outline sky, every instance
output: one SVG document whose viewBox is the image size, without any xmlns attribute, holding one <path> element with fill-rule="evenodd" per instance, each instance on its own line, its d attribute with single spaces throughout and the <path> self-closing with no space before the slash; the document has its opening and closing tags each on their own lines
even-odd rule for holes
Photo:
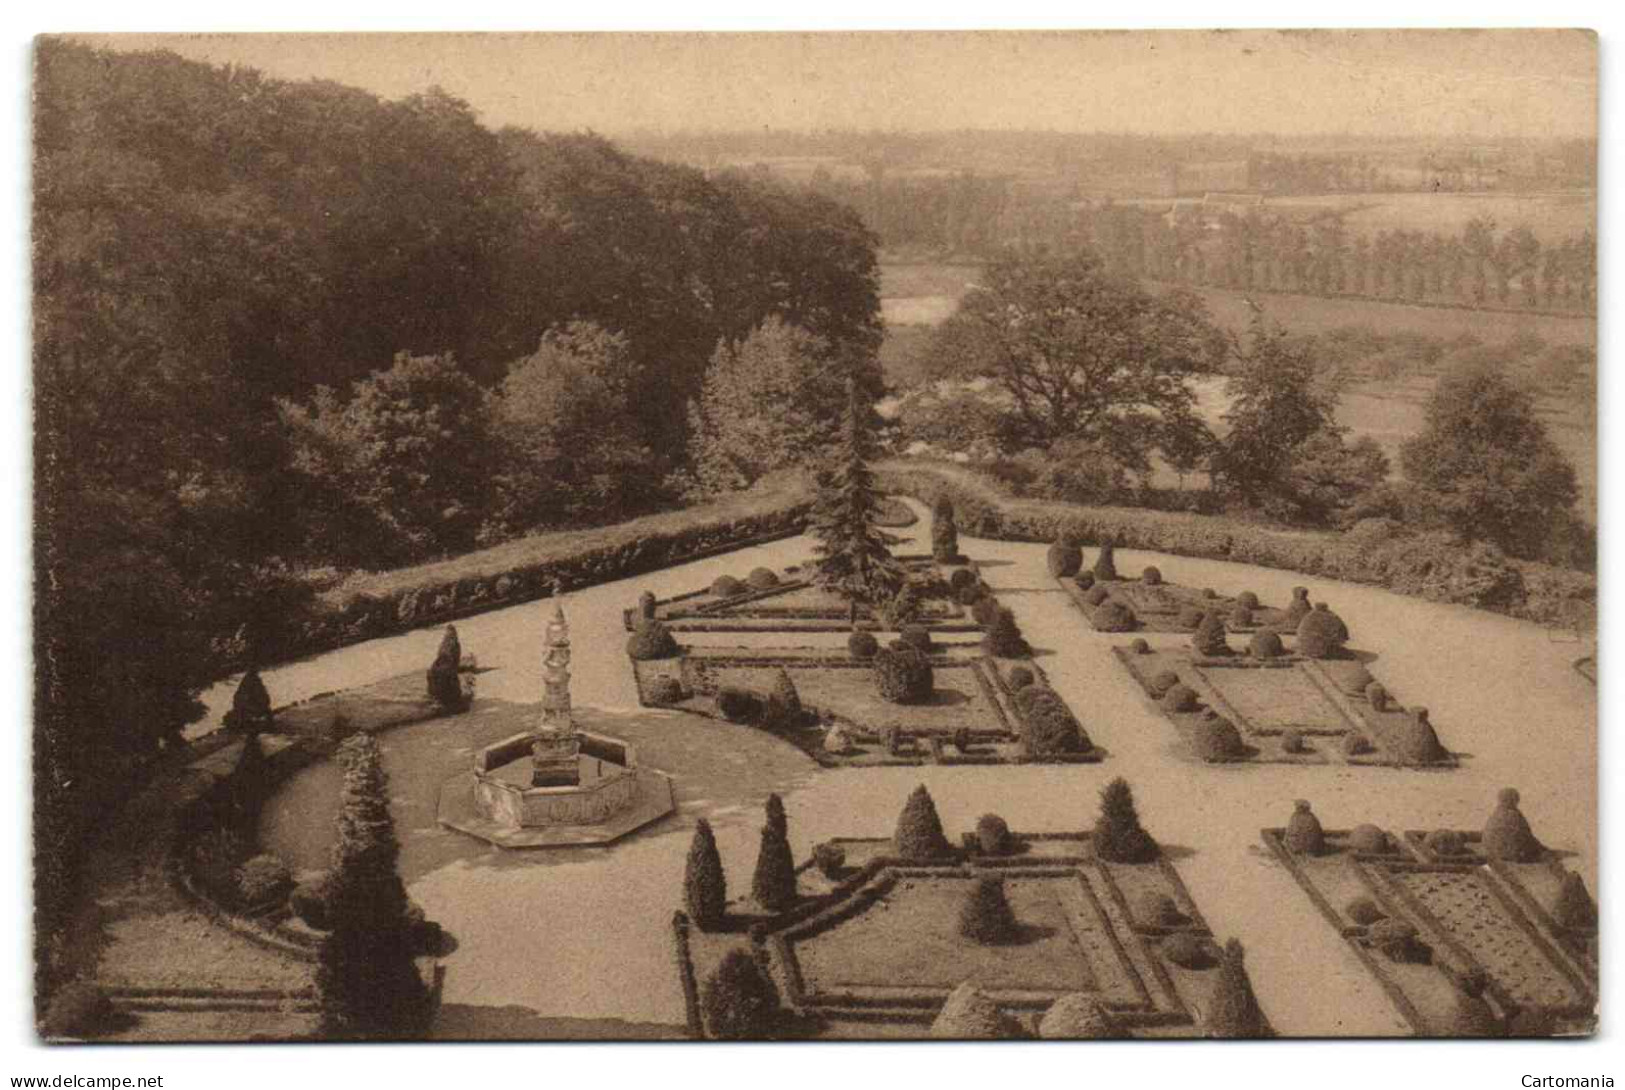
<svg viewBox="0 0 1625 1090">
<path fill-rule="evenodd" d="M 83 35 L 79 38 L 117 49 L 166 48 L 198 60 L 248 65 L 287 79 L 333 79 L 394 98 L 438 85 L 470 103 L 488 125 L 605 132 L 859 129 L 891 131 L 963 129 L 1314 134 L 1333 132 L 1488 139 L 1523 136 L 1594 137 L 1597 123 L 1597 46 L 1591 33 L 1555 30 L 1401 31 L 1240 31 L 964 32 L 696 34 Z"/>
</svg>

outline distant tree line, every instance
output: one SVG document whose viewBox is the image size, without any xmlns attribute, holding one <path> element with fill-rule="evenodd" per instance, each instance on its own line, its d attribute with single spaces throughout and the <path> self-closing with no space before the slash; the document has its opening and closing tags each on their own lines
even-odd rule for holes
<svg viewBox="0 0 1625 1090">
<path fill-rule="evenodd" d="M 874 238 L 854 212 L 818 195 L 635 157 L 597 136 L 483 128 L 468 105 L 437 89 L 392 101 L 330 82 L 285 83 L 241 67 L 211 67 L 161 52 L 119 54 L 43 38 L 36 47 L 33 273 L 37 531 L 35 783 L 40 951 L 60 937 L 77 855 L 95 819 L 140 783 L 200 712 L 197 692 L 254 651 L 256 636 L 307 600 L 309 568 L 382 567 L 450 553 L 537 528 L 607 521 L 678 501 L 692 487 L 690 403 L 704 403 L 708 368 L 769 330 L 790 329 L 868 385 L 880 331 Z"/>
</svg>

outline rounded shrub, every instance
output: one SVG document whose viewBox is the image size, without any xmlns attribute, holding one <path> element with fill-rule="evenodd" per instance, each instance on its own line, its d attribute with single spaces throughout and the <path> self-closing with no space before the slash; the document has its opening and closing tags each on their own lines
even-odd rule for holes
<svg viewBox="0 0 1625 1090">
<path fill-rule="evenodd" d="M 934 674 L 929 656 L 907 645 L 883 648 L 873 658 L 876 681 L 881 696 L 892 703 L 903 704 L 919 704 L 929 699 L 934 691 Z"/>
<path fill-rule="evenodd" d="M 984 628 L 991 627 L 998 619 L 1000 608 L 996 599 L 991 595 L 985 595 L 978 599 L 972 608 L 972 616 L 976 623 Z"/>
<path fill-rule="evenodd" d="M 641 592 L 638 599 L 637 616 L 642 619 L 653 619 L 656 615 L 658 601 L 656 597 L 650 590 Z"/>
<path fill-rule="evenodd" d="M 976 836 L 981 851 L 985 854 L 999 856 L 1010 854 L 1014 850 L 1015 844 L 1004 818 L 994 814 L 984 814 L 977 822 Z"/>
<path fill-rule="evenodd" d="M 1348 919 L 1361 926 L 1369 926 L 1380 920 L 1387 918 L 1387 913 L 1381 909 L 1374 899 L 1368 896 L 1358 896 L 1351 900 L 1345 908 L 1344 913 Z"/>
<path fill-rule="evenodd" d="M 1047 567 L 1051 576 L 1057 578 L 1066 578 L 1074 576 L 1079 572 L 1082 564 L 1082 549 L 1073 541 L 1064 538 L 1049 545 L 1046 556 Z"/>
<path fill-rule="evenodd" d="M 257 907 L 280 904 L 295 887 L 289 866 L 275 853 L 262 853 L 247 860 L 237 869 L 236 880 L 239 904 L 250 907 Z"/>
<path fill-rule="evenodd" d="M 832 842 L 824 842 L 815 846 L 812 855 L 813 864 L 825 877 L 833 880 L 839 878 L 844 870 L 846 862 L 846 852 L 841 846 Z"/>
<path fill-rule="evenodd" d="M 1008 688 L 1013 692 L 1027 687 L 1033 684 L 1035 680 L 1035 676 L 1032 670 L 1025 666 L 1016 666 L 1010 670 L 1007 679 Z"/>
<path fill-rule="evenodd" d="M 731 598 L 744 593 L 746 589 L 745 584 L 738 579 L 730 575 L 723 575 L 716 578 L 710 588 L 710 593 L 716 598 Z"/>
<path fill-rule="evenodd" d="M 1425 714 L 1413 714 L 1388 732 L 1386 742 L 1394 758 L 1403 764 L 1420 765 L 1430 764 L 1449 759 L 1450 754 L 1444 748 Z"/>
<path fill-rule="evenodd" d="M 1192 604 L 1188 604 L 1180 608 L 1178 615 L 1178 622 L 1181 627 L 1194 631 L 1201 623 L 1206 615 L 1200 607 Z"/>
<path fill-rule="evenodd" d="M 1133 907 L 1135 917 L 1142 926 L 1158 928 L 1171 928 L 1187 922 L 1187 917 L 1181 912 L 1172 897 L 1165 893 L 1154 890 L 1144 890 L 1136 896 Z"/>
<path fill-rule="evenodd" d="M 1381 711 L 1388 711 L 1390 695 L 1385 687 L 1379 682 L 1373 681 L 1366 687 L 1365 694 L 1369 703 L 1374 710 Z"/>
<path fill-rule="evenodd" d="M 114 1017 L 114 1006 L 107 994 L 92 981 L 79 978 L 58 987 L 47 1004 L 40 1026 L 42 1035 L 48 1039 L 59 1038 L 88 1038 L 97 1036 L 111 1028 Z"/>
<path fill-rule="evenodd" d="M 930 1035 L 933 1039 L 954 1040 L 994 1040 L 1014 1038 L 1020 1035 L 1020 1027 L 1015 1021 L 1004 1014 L 993 1001 L 976 988 L 972 982 L 967 981 L 956 988 L 951 993 L 931 1025 Z"/>
<path fill-rule="evenodd" d="M 1437 858 L 1452 858 L 1467 854 L 1466 845 L 1461 835 L 1456 831 L 1447 829 L 1437 829 L 1428 833 L 1423 840 L 1424 847 Z"/>
<path fill-rule="evenodd" d="M 1352 731 L 1343 736 L 1342 749 L 1346 756 L 1360 756 L 1370 754 L 1373 750 L 1372 742 L 1361 732 L 1357 731 Z"/>
<path fill-rule="evenodd" d="M 1018 925 L 1006 895 L 1003 877 L 995 875 L 977 878 L 968 893 L 960 911 L 958 929 L 961 936 L 983 945 L 997 945 L 1012 942 L 1020 934 Z"/>
<path fill-rule="evenodd" d="M 1236 726 L 1229 720 L 1211 712 L 1197 724 L 1193 736 L 1194 750 L 1203 761 L 1212 763 L 1242 760 L 1246 755 L 1246 747 Z"/>
<path fill-rule="evenodd" d="M 1349 838 L 1350 847 L 1359 854 L 1382 855 L 1389 853 L 1391 847 L 1388 835 L 1378 826 L 1368 823 L 1362 823 L 1351 831 Z"/>
<path fill-rule="evenodd" d="M 1283 752 L 1290 754 L 1303 754 L 1309 752 L 1309 747 L 1305 742 L 1300 732 L 1296 729 L 1289 728 L 1282 733 L 1280 746 Z"/>
<path fill-rule="evenodd" d="M 930 655 L 933 650 L 933 642 L 929 631 L 923 625 L 911 624 L 903 627 L 898 635 L 901 642 L 921 652 Z"/>
<path fill-rule="evenodd" d="M 1369 687 L 1375 680 L 1363 663 L 1356 660 L 1345 660 L 1333 662 L 1323 669 L 1345 695 L 1356 697 L 1364 695 Z"/>
<path fill-rule="evenodd" d="M 772 727 L 792 727 L 799 723 L 803 715 L 803 707 L 797 690 L 787 670 L 781 667 L 776 674 L 774 682 L 764 702 L 764 721 Z"/>
<path fill-rule="evenodd" d="M 652 705 L 663 706 L 677 704 L 686 697 L 681 682 L 677 677 L 663 676 L 654 679 L 647 684 L 647 699 Z"/>
<path fill-rule="evenodd" d="M 674 657 L 680 653 L 678 643 L 664 623 L 658 620 L 646 619 L 639 622 L 627 643 L 627 654 L 633 661 L 651 661 Z"/>
<path fill-rule="evenodd" d="M 825 733 L 823 741 L 823 749 L 830 754 L 843 755 L 852 751 L 853 745 L 850 735 L 846 730 L 838 725 L 832 725 Z"/>
<path fill-rule="evenodd" d="M 956 600 L 961 606 L 974 607 L 977 601 L 983 597 L 983 589 L 979 586 L 973 584 L 956 589 L 952 592 Z"/>
<path fill-rule="evenodd" d="M 1032 714 L 1038 704 L 1059 702 L 1059 698 L 1050 688 L 1035 681 L 1034 683 L 1013 691 L 1012 702 L 1018 712 L 1024 720 Z"/>
<path fill-rule="evenodd" d="M 1097 583 L 1092 585 L 1084 594 L 1084 602 L 1091 607 L 1098 607 L 1110 598 L 1110 589 L 1101 584 Z"/>
<path fill-rule="evenodd" d="M 1260 602 L 1257 595 L 1251 591 L 1245 591 L 1236 597 L 1236 605 L 1245 608 L 1250 611 L 1257 610 L 1260 606 Z"/>
<path fill-rule="evenodd" d="M 1581 876 L 1575 872 L 1566 872 L 1551 908 L 1552 919 L 1559 927 L 1571 932 L 1586 933 L 1596 930 L 1598 926 L 1598 909 Z"/>
<path fill-rule="evenodd" d="M 1040 760 L 1066 754 L 1086 751 L 1091 745 L 1074 715 L 1057 697 L 1056 700 L 1036 702 L 1027 718 L 1023 735 L 1024 745 L 1029 756 Z"/>
<path fill-rule="evenodd" d="M 852 658 L 862 660 L 872 659 L 879 650 L 879 642 L 871 632 L 861 630 L 852 632 L 847 638 L 847 648 Z"/>
<path fill-rule="evenodd" d="M 1216 600 L 1219 596 L 1216 590 L 1211 587 L 1205 587 L 1201 592 L 1203 598 L 1207 600 Z"/>
<path fill-rule="evenodd" d="M 1073 579 L 1075 586 L 1084 591 L 1089 591 L 1094 587 L 1096 581 L 1093 572 L 1085 570 L 1078 573 Z"/>
<path fill-rule="evenodd" d="M 779 575 L 765 567 L 756 567 L 749 573 L 746 580 L 750 588 L 757 590 L 767 590 L 777 587 L 780 583 Z"/>
<path fill-rule="evenodd" d="M 1294 630 L 1302 620 L 1312 609 L 1309 600 L 1309 592 L 1307 588 L 1299 586 L 1293 588 L 1291 601 L 1285 612 L 1285 620 L 1287 625 Z"/>
<path fill-rule="evenodd" d="M 1210 612 L 1205 615 L 1192 636 L 1192 648 L 1197 655 L 1205 657 L 1215 657 L 1225 655 L 1228 651 L 1225 628 L 1223 623 L 1216 612 Z"/>
<path fill-rule="evenodd" d="M 1152 677 L 1147 686 L 1153 695 L 1160 698 L 1167 694 L 1171 689 L 1180 684 L 1179 674 L 1172 670 L 1162 670 Z"/>
<path fill-rule="evenodd" d="M 1130 650 L 1133 654 L 1140 655 L 1150 654 L 1150 644 L 1143 638 L 1135 638 L 1129 645 Z"/>
<path fill-rule="evenodd" d="M 1425 964 L 1432 960 L 1432 950 L 1421 938 L 1418 929 L 1406 920 L 1388 917 L 1374 921 L 1367 927 L 1366 938 L 1369 945 L 1394 962 L 1402 963 Z"/>
<path fill-rule="evenodd" d="M 975 570 L 961 567 L 952 571 L 949 577 L 949 584 L 952 590 L 957 593 L 966 589 L 973 589 L 979 586 L 979 580 Z"/>
<path fill-rule="evenodd" d="M 1099 1040 L 1120 1039 L 1127 1035 L 1096 995 L 1083 992 L 1072 992 L 1058 997 L 1040 1019 L 1038 1029 L 1040 1040 Z"/>
<path fill-rule="evenodd" d="M 1197 708 L 1198 702 L 1197 694 L 1193 688 L 1182 683 L 1177 683 L 1164 693 L 1161 699 L 1161 705 L 1165 711 L 1173 713 L 1185 713 L 1192 712 Z"/>
<path fill-rule="evenodd" d="M 1317 817 L 1313 814 L 1310 803 L 1306 800 L 1297 800 L 1285 831 L 1284 842 L 1289 851 L 1302 855 L 1319 855 L 1325 852 L 1325 841 L 1323 829 Z"/>
<path fill-rule="evenodd" d="M 1482 843 L 1485 852 L 1490 858 L 1506 862 L 1533 863 L 1544 858 L 1545 852 L 1519 807 L 1520 796 L 1516 789 L 1508 787 L 1500 791 L 1496 807 L 1490 816 L 1483 830 Z"/>
<path fill-rule="evenodd" d="M 745 723 L 753 721 L 761 715 L 763 706 L 761 698 L 755 693 L 745 689 L 734 687 L 725 687 L 718 692 L 716 699 L 717 711 L 726 720 L 736 723 Z"/>
<path fill-rule="evenodd" d="M 1163 582 L 1163 577 L 1159 568 L 1153 565 L 1145 568 L 1142 573 L 1141 580 L 1144 585 L 1151 586 L 1160 586 Z"/>
<path fill-rule="evenodd" d="M 1096 607 L 1091 616 L 1092 625 L 1098 631 L 1116 633 L 1131 631 L 1138 627 L 1137 617 L 1127 604 L 1114 598 Z"/>
<path fill-rule="evenodd" d="M 1026 657 L 1030 651 L 1011 610 L 1007 608 L 1000 608 L 994 621 L 985 633 L 981 641 L 983 652 L 991 657 L 1008 658 Z"/>
<path fill-rule="evenodd" d="M 1229 626 L 1233 629 L 1239 629 L 1251 627 L 1253 623 L 1253 611 L 1239 603 L 1233 606 L 1228 619 Z"/>
<path fill-rule="evenodd" d="M 912 792 L 899 816 L 892 843 L 893 849 L 899 857 L 907 861 L 929 861 L 941 859 L 953 853 L 944 834 L 940 819 L 930 794 L 923 784 Z"/>
<path fill-rule="evenodd" d="M 702 1022 L 708 1036 L 716 1040 L 766 1040 L 776 1037 L 782 1016 L 781 1002 L 776 988 L 749 952 L 736 948 L 729 951 L 701 989 Z"/>
<path fill-rule="evenodd" d="M 1253 658 L 1262 660 L 1277 658 L 1285 653 L 1284 645 L 1279 634 L 1271 629 L 1261 629 L 1253 634 L 1249 640 L 1248 651 Z"/>
<path fill-rule="evenodd" d="M 1159 952 L 1165 960 L 1184 969 L 1197 971 L 1209 969 L 1218 964 L 1212 944 L 1205 938 L 1187 931 L 1171 934 L 1161 942 L 1158 948 Z"/>
<path fill-rule="evenodd" d="M 1325 603 L 1320 603 L 1300 620 L 1296 629 L 1298 654 L 1314 659 L 1328 659 L 1338 657 L 1348 637 L 1347 630 L 1340 618 L 1325 608 Z"/>
</svg>

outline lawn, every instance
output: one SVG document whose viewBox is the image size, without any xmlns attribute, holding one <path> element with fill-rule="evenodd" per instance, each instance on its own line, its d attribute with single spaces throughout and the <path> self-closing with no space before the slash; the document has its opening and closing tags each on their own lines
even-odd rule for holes
<svg viewBox="0 0 1625 1090">
<path fill-rule="evenodd" d="M 961 907 L 975 883 L 973 878 L 948 875 L 925 877 L 904 877 L 861 913 L 831 929 L 796 942 L 794 951 L 810 991 L 821 992 L 913 987 L 949 990 L 968 980 L 991 990 L 1056 991 L 1094 991 L 1100 986 L 1073 928 L 1086 926 L 1091 912 L 1075 876 L 1006 879 L 1005 892 L 1022 932 L 1016 943 L 988 947 L 960 937 L 957 923 Z"/>
<path fill-rule="evenodd" d="M 1254 734 L 1278 734 L 1290 728 L 1304 733 L 1325 734 L 1343 734 L 1354 726 L 1303 671 L 1294 667 L 1277 669 L 1202 666 L 1190 668 L 1212 687 L 1235 714 L 1238 724 Z"/>
</svg>

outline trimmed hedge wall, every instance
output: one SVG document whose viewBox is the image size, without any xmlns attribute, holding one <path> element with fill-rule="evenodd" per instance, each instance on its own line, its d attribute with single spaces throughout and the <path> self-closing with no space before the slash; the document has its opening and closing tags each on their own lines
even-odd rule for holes
<svg viewBox="0 0 1625 1090">
<path fill-rule="evenodd" d="M 1382 587 L 1401 594 L 1488 610 L 1542 623 L 1594 624 L 1597 584 L 1591 574 L 1508 558 L 1486 545 L 1465 546 L 1444 534 L 1428 533 L 1398 537 L 1374 546 L 1339 533 L 1278 530 L 1212 516 L 1018 499 L 1008 496 L 992 480 L 963 466 L 920 459 L 891 459 L 875 465 L 879 486 L 892 493 L 908 494 L 930 504 L 946 496 L 954 505 L 962 532 L 989 539 L 1048 543 L 1067 535 L 1087 545 L 1110 540 L 1118 547 L 1242 563 Z"/>
</svg>

